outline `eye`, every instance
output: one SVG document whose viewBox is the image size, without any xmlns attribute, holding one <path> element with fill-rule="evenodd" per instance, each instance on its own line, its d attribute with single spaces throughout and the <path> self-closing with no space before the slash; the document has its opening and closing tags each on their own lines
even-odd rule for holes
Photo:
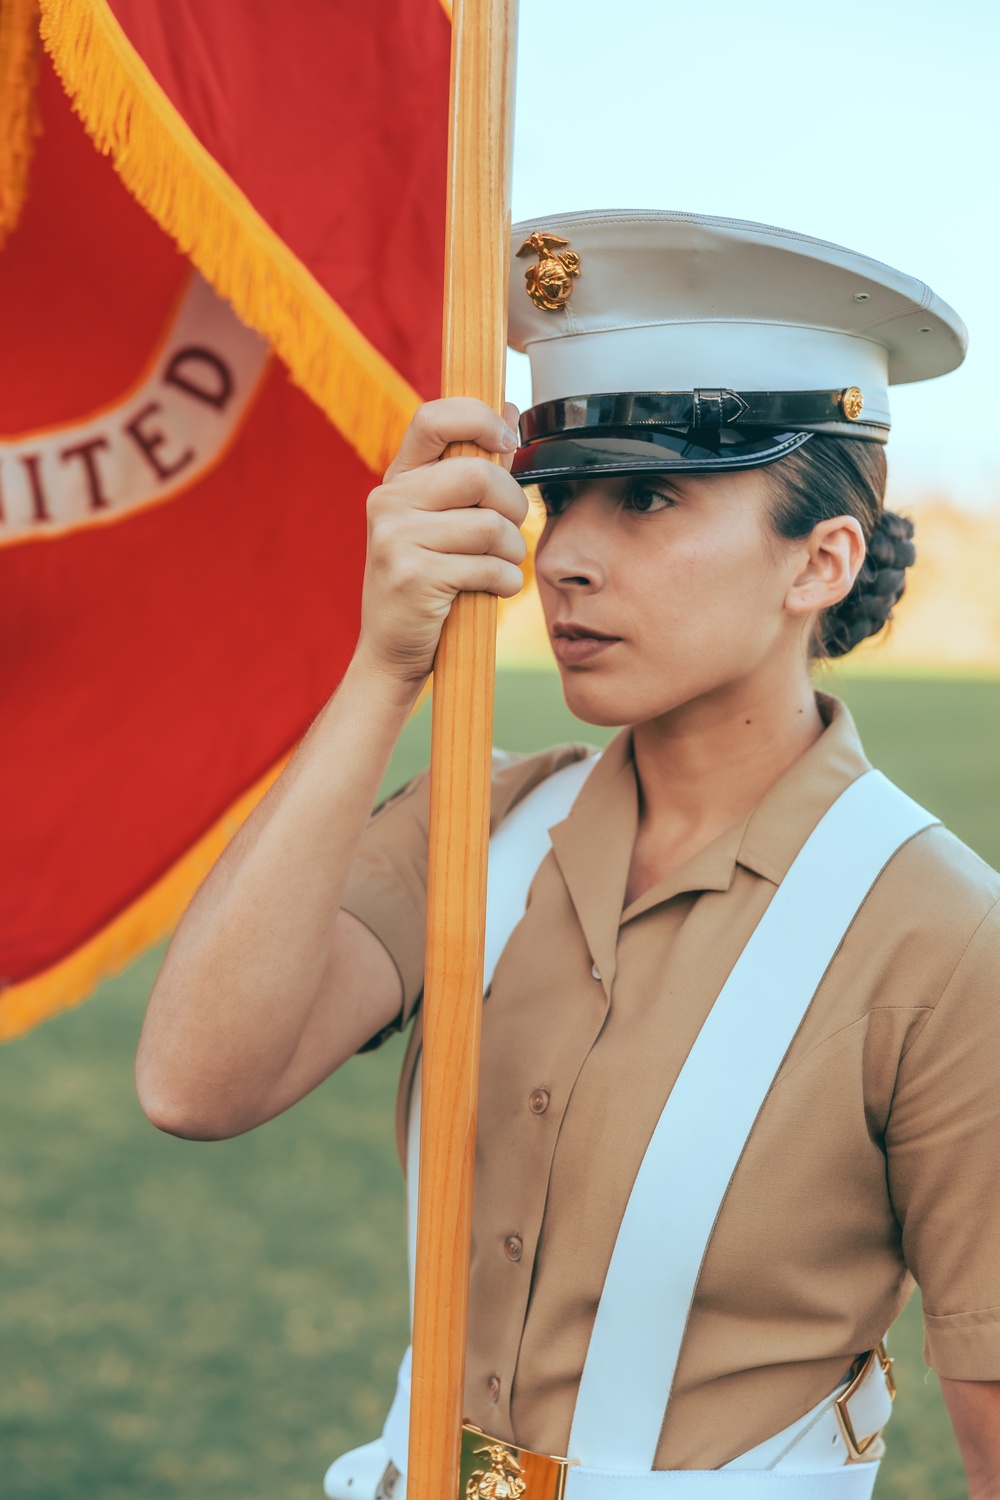
<svg viewBox="0 0 1000 1500">
<path fill-rule="evenodd" d="M 676 499 L 662 480 L 649 480 L 637 479 L 631 484 L 623 499 L 624 508 L 643 514 L 655 513 L 673 507 Z"/>
<path fill-rule="evenodd" d="M 560 515 L 566 508 L 573 496 L 573 487 L 571 483 L 562 481 L 553 481 L 539 485 L 539 495 L 547 516 L 552 517 Z"/>
</svg>

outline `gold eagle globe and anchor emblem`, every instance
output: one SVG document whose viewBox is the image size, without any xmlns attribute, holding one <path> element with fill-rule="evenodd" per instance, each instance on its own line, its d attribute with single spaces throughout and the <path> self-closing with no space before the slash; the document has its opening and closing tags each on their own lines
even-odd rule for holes
<svg viewBox="0 0 1000 1500">
<path fill-rule="evenodd" d="M 580 257 L 574 250 L 561 248 L 569 246 L 569 240 L 547 232 L 535 231 L 524 242 L 517 253 L 519 259 L 534 253 L 538 254 L 538 264 L 528 267 L 525 273 L 526 292 L 536 307 L 546 311 L 560 311 L 565 308 L 573 289 L 573 279 L 579 277 L 581 270 Z"/>
<path fill-rule="evenodd" d="M 523 1476 L 523 1471 L 514 1456 L 503 1447 L 498 1444 L 475 1450 L 477 1454 L 489 1456 L 491 1466 L 489 1470 L 476 1469 L 469 1477 L 465 1492 L 466 1500 L 520 1500 L 528 1488 Z"/>
</svg>

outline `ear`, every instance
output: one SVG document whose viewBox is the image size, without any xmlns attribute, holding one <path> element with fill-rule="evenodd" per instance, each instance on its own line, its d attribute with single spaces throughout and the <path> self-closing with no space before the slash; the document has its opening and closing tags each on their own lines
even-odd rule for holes
<svg viewBox="0 0 1000 1500">
<path fill-rule="evenodd" d="M 841 516 L 819 522 L 809 536 L 800 541 L 806 552 L 805 562 L 785 594 L 784 607 L 789 614 L 800 617 L 813 614 L 836 605 L 849 593 L 864 562 L 866 547 L 860 524 L 853 517 Z"/>
</svg>

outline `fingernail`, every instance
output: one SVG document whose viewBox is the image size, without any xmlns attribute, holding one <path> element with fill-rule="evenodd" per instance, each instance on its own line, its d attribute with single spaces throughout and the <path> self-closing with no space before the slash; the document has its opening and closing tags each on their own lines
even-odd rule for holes
<svg viewBox="0 0 1000 1500">
<path fill-rule="evenodd" d="M 517 449 L 519 445 L 517 433 L 506 424 L 502 428 L 501 442 L 506 451 L 512 451 Z"/>
</svg>

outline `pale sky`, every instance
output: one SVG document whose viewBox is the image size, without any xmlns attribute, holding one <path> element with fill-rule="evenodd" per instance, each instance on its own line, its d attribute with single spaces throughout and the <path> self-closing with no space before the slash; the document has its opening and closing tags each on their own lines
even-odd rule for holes
<svg viewBox="0 0 1000 1500">
<path fill-rule="evenodd" d="M 824 6 L 801 0 L 521 0 L 513 210 L 515 219 L 576 209 L 658 207 L 758 220 L 830 240 L 875 257 L 925 281 L 958 311 L 970 329 L 970 351 L 961 370 L 937 380 L 893 388 L 889 483 L 899 497 L 939 491 L 967 505 L 1000 504 L 1000 4 L 995 0 L 880 0 Z M 507 390 L 519 406 L 530 404 L 525 358 L 511 355 Z"/>
</svg>

